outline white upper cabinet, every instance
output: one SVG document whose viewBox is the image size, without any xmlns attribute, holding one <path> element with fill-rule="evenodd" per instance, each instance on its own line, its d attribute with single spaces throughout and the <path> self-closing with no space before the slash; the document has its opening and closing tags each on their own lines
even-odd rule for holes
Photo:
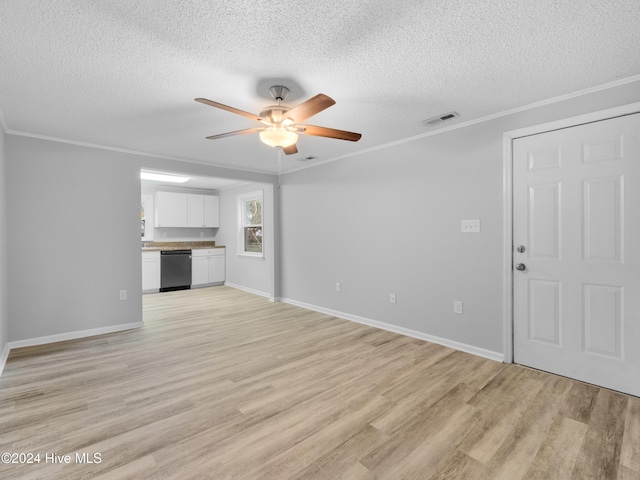
<svg viewBox="0 0 640 480">
<path fill-rule="evenodd" d="M 218 228 L 220 225 L 219 200 L 219 196 L 203 195 L 204 201 L 204 227 L 213 227 Z"/>
<path fill-rule="evenodd" d="M 204 221 L 204 203 L 202 195 L 194 194 L 187 194 L 187 227 L 203 227 Z"/>
<path fill-rule="evenodd" d="M 166 192 L 157 192 L 155 202 L 155 227 L 176 227 L 215 228 L 219 227 L 219 196 Z"/>
<path fill-rule="evenodd" d="M 155 199 L 155 227 L 187 227 L 187 195 L 182 193 L 164 192 L 157 192 Z"/>
<path fill-rule="evenodd" d="M 219 197 L 217 196 L 208 195 L 188 194 L 188 227 L 194 227 L 219 228 Z"/>
</svg>

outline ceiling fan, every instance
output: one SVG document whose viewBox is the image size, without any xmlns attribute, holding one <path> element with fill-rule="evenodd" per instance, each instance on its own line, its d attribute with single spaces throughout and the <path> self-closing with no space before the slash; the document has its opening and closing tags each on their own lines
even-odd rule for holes
<svg viewBox="0 0 640 480">
<path fill-rule="evenodd" d="M 262 110 L 258 116 L 245 111 L 203 98 L 196 98 L 195 101 L 231 112 L 262 123 L 267 126 L 229 132 L 205 137 L 212 140 L 232 136 L 259 132 L 261 141 L 269 146 L 280 147 L 288 155 L 298 153 L 296 145 L 299 134 L 317 136 L 356 142 L 361 138 L 361 134 L 358 133 L 299 123 L 337 103 L 333 99 L 323 94 L 319 94 L 292 108 L 282 104 L 290 90 L 284 86 L 272 86 L 269 91 L 278 103 Z"/>
</svg>

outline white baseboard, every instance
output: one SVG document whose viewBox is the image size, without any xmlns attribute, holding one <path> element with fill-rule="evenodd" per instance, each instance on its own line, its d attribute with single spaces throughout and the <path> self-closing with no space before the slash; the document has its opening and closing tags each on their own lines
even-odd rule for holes
<svg viewBox="0 0 640 480">
<path fill-rule="evenodd" d="M 391 324 L 333 310 L 309 304 L 286 298 L 280 298 L 282 302 L 347 320 L 418 339 L 441 345 L 502 363 L 505 355 L 501 352 L 497 352 L 466 344 L 452 340 L 431 335 Z"/>
<path fill-rule="evenodd" d="M 0 376 L 2 374 L 11 349 L 21 348 L 46 344 L 94 336 L 122 331 L 138 328 L 144 326 L 144 322 L 135 322 L 133 323 L 123 324 L 86 330 L 70 332 L 41 337 L 10 342 L 7 343 L 0 357 Z"/>
<path fill-rule="evenodd" d="M 3 371 L 10 352 L 10 347 L 8 343 L 4 345 L 4 347 L 1 354 L 0 355 L 0 375 L 1 375 Z"/>
<path fill-rule="evenodd" d="M 236 284 L 228 282 L 225 282 L 224 285 L 227 286 L 250 293 L 267 298 L 271 301 L 274 301 L 274 298 L 270 293 L 257 290 L 251 288 Z"/>
<path fill-rule="evenodd" d="M 12 349 L 33 346 L 88 337 L 128 330 L 138 328 L 143 326 L 144 322 L 133 322 L 135 323 L 124 324 L 79 331 L 70 332 L 35 338 L 9 342 L 8 346 Z"/>
</svg>

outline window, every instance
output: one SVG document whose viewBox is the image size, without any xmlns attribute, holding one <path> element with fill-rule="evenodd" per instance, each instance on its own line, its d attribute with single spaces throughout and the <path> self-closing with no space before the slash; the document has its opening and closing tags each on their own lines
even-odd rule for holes
<svg viewBox="0 0 640 480">
<path fill-rule="evenodd" d="M 242 255 L 256 256 L 263 257 L 263 191 L 257 191 L 237 196 L 240 221 L 238 249 L 238 253 Z"/>
</svg>

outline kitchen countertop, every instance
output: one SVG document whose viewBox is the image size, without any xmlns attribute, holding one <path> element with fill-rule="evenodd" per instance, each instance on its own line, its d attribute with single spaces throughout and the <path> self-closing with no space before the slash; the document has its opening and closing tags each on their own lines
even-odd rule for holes
<svg viewBox="0 0 640 480">
<path fill-rule="evenodd" d="M 167 251 L 171 250 L 198 249 L 226 248 L 225 246 L 215 245 L 215 241 L 196 241 L 192 242 L 142 242 L 147 245 L 142 247 L 142 252 L 151 251 Z"/>
</svg>

